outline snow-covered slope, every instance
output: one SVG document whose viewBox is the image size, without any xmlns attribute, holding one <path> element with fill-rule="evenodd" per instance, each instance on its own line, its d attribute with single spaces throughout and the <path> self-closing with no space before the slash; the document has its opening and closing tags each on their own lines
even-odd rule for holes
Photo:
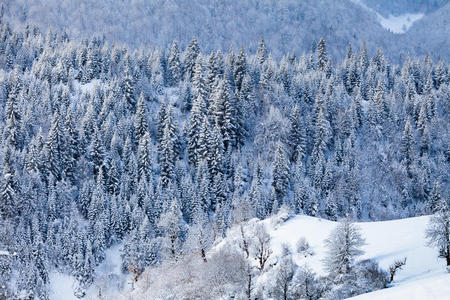
<svg viewBox="0 0 450 300">
<path fill-rule="evenodd" d="M 379 222 L 370 222 L 358 223 L 362 230 L 362 235 L 366 240 L 366 244 L 363 249 L 365 253 L 361 259 L 373 259 L 379 262 L 380 267 L 387 269 L 394 260 L 407 257 L 407 264 L 403 270 L 399 272 L 396 281 L 399 282 L 421 276 L 443 268 L 443 261 L 438 259 L 434 249 L 425 246 L 425 239 L 424 235 L 428 220 L 428 216 L 389 221 Z M 306 262 L 318 272 L 323 273 L 323 266 L 322 261 L 325 251 L 324 239 L 326 239 L 331 231 L 336 226 L 336 222 L 326 220 L 302 215 L 292 218 L 278 228 L 271 230 L 272 240 L 275 252 L 280 249 L 281 243 L 289 244 L 294 250 L 296 242 L 302 237 L 305 237 L 312 247 L 316 255 L 307 258 L 306 260 L 299 255 L 296 259 L 298 264 Z"/>
<path fill-rule="evenodd" d="M 361 232 L 367 243 L 362 249 L 366 252 L 360 259 L 372 259 L 378 262 L 380 267 L 387 270 L 394 261 L 406 257 L 407 261 L 405 267 L 396 274 L 393 287 L 357 297 L 357 299 L 449 299 L 450 291 L 450 275 L 445 270 L 445 262 L 437 257 L 436 250 L 426 246 L 425 231 L 429 216 L 417 217 L 390 221 L 357 223 L 362 228 Z M 298 254 L 294 257 L 298 265 L 307 264 L 320 274 L 324 274 L 322 259 L 324 258 L 325 250 L 324 240 L 337 224 L 330 221 L 307 216 L 296 216 L 277 228 L 272 228 L 271 233 L 274 252 L 279 253 L 282 244 L 289 244 L 293 250 L 296 243 L 301 237 L 305 237 L 312 247 L 315 255 L 305 258 Z M 271 227 L 269 219 L 266 224 Z"/>
<path fill-rule="evenodd" d="M 425 300 L 429 299 L 438 300 L 448 300 L 450 297 L 450 275 L 439 270 L 438 272 L 432 273 L 422 278 L 411 279 L 398 284 L 390 288 L 384 289 L 350 298 L 352 300 L 385 300 L 394 299 L 417 300 Z"/>
<path fill-rule="evenodd" d="M 394 33 L 399 34 L 406 33 L 413 24 L 415 22 L 423 18 L 424 14 L 420 13 L 416 14 L 411 14 L 407 13 L 409 14 L 404 14 L 397 16 L 390 15 L 388 18 L 384 17 L 380 15 L 378 15 L 378 19 L 381 25 L 388 30 L 389 30 Z"/>
<path fill-rule="evenodd" d="M 96 281 L 89 288 L 84 299 L 109 299 L 122 291 L 127 290 L 127 276 L 121 273 L 121 259 L 120 254 L 121 244 L 117 244 L 108 249 L 105 253 L 106 257 L 105 261 L 98 266 L 95 271 L 95 275 Z M 50 300 L 79 300 L 74 294 L 75 282 L 75 278 L 72 276 L 56 272 L 52 272 L 49 276 L 50 282 L 50 289 L 49 294 Z"/>
<path fill-rule="evenodd" d="M 396 260 L 407 258 L 406 264 L 402 270 L 398 271 L 392 284 L 389 288 L 358 296 L 352 299 L 447 299 L 450 294 L 450 274 L 446 273 L 444 260 L 438 258 L 436 250 L 426 246 L 425 231 L 429 216 L 420 217 L 380 222 L 367 222 L 357 223 L 366 242 L 363 248 L 365 253 L 360 259 L 371 259 L 377 261 L 382 269 L 387 270 L 392 263 Z M 288 245 L 292 250 L 295 263 L 300 266 L 307 265 L 320 275 L 326 275 L 323 262 L 326 250 L 324 241 L 338 223 L 323 219 L 301 215 L 289 218 L 286 222 L 280 222 L 280 217 L 276 216 L 260 222 L 264 223 L 272 239 L 273 257 L 279 256 L 283 245 Z M 101 289 L 104 297 L 108 295 L 112 296 L 120 291 L 126 295 L 126 276 L 121 275 L 119 245 L 107 251 L 107 259 L 96 271 L 98 279 L 88 292 L 88 299 L 93 299 Z M 52 283 L 51 300 L 66 299 L 76 299 L 73 295 L 73 278 L 69 276 L 63 276 L 59 274 L 52 274 L 51 279 Z M 314 255 L 305 257 L 295 251 L 297 242 L 304 237 L 310 245 Z M 238 230 L 231 230 L 225 239 L 218 247 L 225 242 L 239 237 Z M 255 221 L 250 223 L 255 225 Z"/>
<path fill-rule="evenodd" d="M 419 20 L 424 17 L 424 13 L 406 13 L 398 15 L 393 15 L 391 14 L 386 17 L 381 14 L 377 11 L 369 7 L 360 0 L 351 0 L 355 3 L 358 4 L 367 10 L 375 14 L 379 23 L 386 29 L 396 34 L 401 34 L 406 33 L 413 24 L 415 22 Z"/>
</svg>

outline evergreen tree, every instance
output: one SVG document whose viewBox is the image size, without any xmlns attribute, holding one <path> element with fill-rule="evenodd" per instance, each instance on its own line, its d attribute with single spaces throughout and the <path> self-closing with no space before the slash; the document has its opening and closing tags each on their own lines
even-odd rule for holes
<svg viewBox="0 0 450 300">
<path fill-rule="evenodd" d="M 197 38 L 193 38 L 190 42 L 188 46 L 185 51 L 184 58 L 184 66 L 185 72 L 189 78 L 191 80 L 194 73 L 194 67 L 196 63 L 197 58 L 200 52 L 200 48 L 198 44 Z"/>
<path fill-rule="evenodd" d="M 17 180 L 16 170 L 13 164 L 12 151 L 10 147 L 6 147 L 3 156 L 2 180 L 1 185 L 1 194 L 0 211 L 3 216 L 10 218 L 16 216 L 19 208 L 19 204 L 18 200 L 19 194 L 18 178 Z"/>
<path fill-rule="evenodd" d="M 191 113 L 189 117 L 189 120 L 187 132 L 187 149 L 188 159 L 190 164 L 195 166 L 198 164 L 199 160 L 197 153 L 197 151 L 200 147 L 199 143 L 200 141 L 200 132 L 205 115 L 206 109 L 204 99 L 201 97 L 197 97 L 194 102 Z"/>
<path fill-rule="evenodd" d="M 300 120 L 298 105 L 296 105 L 292 108 L 289 122 L 290 120 L 290 131 L 288 140 L 290 148 L 290 160 L 294 162 L 298 159 L 302 159 L 305 155 L 306 145 L 306 140 L 304 128 L 301 123 Z"/>
<path fill-rule="evenodd" d="M 47 157 L 47 166 L 55 178 L 57 180 L 61 180 L 63 175 L 64 167 L 64 163 L 69 160 L 66 157 L 66 148 L 65 137 L 60 116 L 59 111 L 56 111 L 53 116 L 50 130 L 45 148 L 46 153 Z"/>
<path fill-rule="evenodd" d="M 203 71 L 203 59 L 201 55 L 200 54 L 197 58 L 193 71 L 192 80 L 192 87 L 193 95 L 194 99 L 201 97 L 208 107 L 208 101 L 207 96 L 208 92 L 208 88 L 206 85 L 204 76 Z"/>
<path fill-rule="evenodd" d="M 237 133 L 240 126 L 237 121 L 236 116 L 236 112 L 233 100 L 230 95 L 229 87 L 225 80 L 221 80 L 218 86 L 215 94 L 212 99 L 211 109 L 214 123 L 219 127 L 223 138 L 223 142 L 226 150 L 227 148 L 235 146 L 237 143 Z"/>
<path fill-rule="evenodd" d="M 415 144 L 414 139 L 412 132 L 411 123 L 409 119 L 408 119 L 405 124 L 405 125 L 401 142 L 402 161 L 407 170 L 408 176 L 412 177 L 412 167 L 414 163 L 415 159 L 415 155 L 414 144 Z"/>
<path fill-rule="evenodd" d="M 317 54 L 316 52 L 317 58 L 317 66 L 320 71 L 325 71 L 326 67 L 328 63 L 328 56 L 326 48 L 326 43 L 324 39 L 322 37 L 319 41 L 319 42 L 317 45 Z"/>
<path fill-rule="evenodd" d="M 132 72 L 130 64 L 127 64 L 126 67 L 124 75 L 123 84 L 123 93 L 124 97 L 129 109 L 132 111 L 134 111 L 136 103 L 135 97 L 134 92 L 135 94 L 135 89 L 134 84 L 135 86 L 133 75 L 132 77 Z"/>
<path fill-rule="evenodd" d="M 330 124 L 325 115 L 323 108 L 321 108 L 318 113 L 317 122 L 314 129 L 314 142 L 313 149 L 311 154 L 311 158 L 313 165 L 317 165 L 320 161 L 324 162 L 325 153 L 330 138 L 331 132 Z"/>
<path fill-rule="evenodd" d="M 176 85 L 181 81 L 182 71 L 181 64 L 179 56 L 179 52 L 178 45 L 177 41 L 174 41 L 172 47 L 170 54 L 168 58 L 169 83 L 170 86 Z"/>
<path fill-rule="evenodd" d="M 158 144 L 159 143 L 161 143 L 162 138 L 165 124 L 165 120 L 167 115 L 167 106 L 164 99 L 163 99 L 160 106 L 158 113 L 157 126 L 157 131 L 156 136 Z"/>
<path fill-rule="evenodd" d="M 142 93 L 139 97 L 135 118 L 135 129 L 136 139 L 138 143 L 148 132 L 147 113 L 147 107 L 145 102 L 145 98 L 143 94 Z"/>
<path fill-rule="evenodd" d="M 234 69 L 234 83 L 237 91 L 241 91 L 242 81 L 246 73 L 247 69 L 246 55 L 245 54 L 243 48 L 241 48 L 238 56 L 236 62 L 235 60 Z"/>
<path fill-rule="evenodd" d="M 90 156 L 92 160 L 93 164 L 93 174 L 97 177 L 99 173 L 101 168 L 102 168 L 105 156 L 105 151 L 98 130 L 95 130 L 93 138 L 90 147 Z"/>
<path fill-rule="evenodd" d="M 267 50 L 265 44 L 264 38 L 261 38 L 259 45 L 258 44 L 257 55 L 258 61 L 260 65 L 264 64 L 267 58 Z"/>
<path fill-rule="evenodd" d="M 174 176 L 174 172 L 175 164 L 177 157 L 179 153 L 179 137 L 178 130 L 172 115 L 172 108 L 170 105 L 167 109 L 167 113 L 164 122 L 164 127 L 163 134 L 160 145 L 159 157 L 160 167 L 160 177 L 162 182 L 164 186 L 167 186 Z"/>
<path fill-rule="evenodd" d="M 441 208 L 443 200 L 445 202 L 444 198 L 442 198 L 441 194 L 441 190 L 440 186 L 439 181 L 435 181 L 431 193 L 429 202 L 430 212 L 434 214 L 438 212 Z"/>
<path fill-rule="evenodd" d="M 144 179 L 148 182 L 150 180 L 152 171 L 152 143 L 149 134 L 145 132 L 145 135 L 140 139 L 138 149 L 138 180 Z"/>
<path fill-rule="evenodd" d="M 285 195 L 286 195 L 289 183 L 289 177 L 290 173 L 289 166 L 289 161 L 288 159 L 282 143 L 278 142 L 275 154 L 274 163 L 273 177 L 272 186 L 274 187 L 277 199 L 280 205 Z"/>
<path fill-rule="evenodd" d="M 22 141 L 20 127 L 21 129 L 21 122 L 22 118 L 19 107 L 19 96 L 21 83 L 17 75 L 14 72 L 9 94 L 5 106 L 5 115 L 6 123 L 4 129 L 3 139 L 8 141 L 15 149 L 19 149 L 21 145 Z"/>
</svg>

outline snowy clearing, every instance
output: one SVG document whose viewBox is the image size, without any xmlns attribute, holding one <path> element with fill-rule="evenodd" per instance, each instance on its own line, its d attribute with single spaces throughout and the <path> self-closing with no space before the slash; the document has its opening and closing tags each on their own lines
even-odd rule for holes
<svg viewBox="0 0 450 300">
<path fill-rule="evenodd" d="M 360 0 L 350 0 L 354 3 L 359 5 L 368 11 L 375 13 L 378 21 L 382 26 L 384 28 L 390 31 L 395 34 L 401 34 L 406 33 L 413 24 L 424 17 L 424 13 L 407 13 L 400 15 L 396 16 L 390 15 L 389 17 L 385 17 L 376 11 L 371 8 L 367 6 Z"/>
<path fill-rule="evenodd" d="M 366 253 L 360 259 L 372 259 L 378 262 L 381 268 L 387 270 L 393 261 L 407 257 L 407 262 L 403 269 L 397 272 L 392 287 L 356 297 L 356 299 L 380 299 L 447 299 L 450 294 L 450 275 L 445 270 L 445 261 L 437 257 L 437 250 L 426 246 L 425 231 L 429 219 L 428 215 L 419 217 L 380 222 L 369 222 L 357 223 L 361 228 L 362 235 L 366 241 L 366 245 L 362 248 Z M 271 234 L 274 254 L 278 255 L 282 244 L 288 244 L 293 251 L 297 242 L 301 237 L 305 237 L 315 254 L 306 258 L 299 254 L 294 254 L 295 262 L 299 265 L 307 264 L 319 274 L 325 274 L 322 261 L 325 255 L 325 246 L 324 241 L 335 226 L 336 222 L 302 215 L 294 217 L 276 229 L 272 227 L 269 220 L 265 221 Z"/>
<path fill-rule="evenodd" d="M 387 19 L 379 14 L 376 15 L 381 25 L 386 29 L 396 34 L 401 34 L 406 33 L 413 24 L 415 22 L 423 18 L 425 14 L 420 13 L 416 14 L 403 14 L 398 16 L 394 16 L 390 15 Z"/>
<path fill-rule="evenodd" d="M 84 299 L 98 299 L 99 291 L 106 300 L 114 296 L 126 289 L 127 276 L 121 273 L 121 244 L 117 244 L 106 250 L 106 260 L 98 266 L 95 271 L 95 276 L 96 280 L 88 290 Z M 50 273 L 50 300 L 78 300 L 74 293 L 75 278 L 72 276 L 55 272 Z"/>
</svg>

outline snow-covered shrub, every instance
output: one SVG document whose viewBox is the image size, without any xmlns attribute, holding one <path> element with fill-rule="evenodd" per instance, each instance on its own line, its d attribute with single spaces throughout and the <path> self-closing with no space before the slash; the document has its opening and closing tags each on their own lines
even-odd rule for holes
<svg viewBox="0 0 450 300">
<path fill-rule="evenodd" d="M 328 281 L 328 283 L 331 289 L 325 293 L 324 299 L 331 299 L 335 300 L 349 298 L 361 294 L 381 289 L 386 287 L 389 279 L 387 272 L 379 268 L 378 263 L 371 260 L 366 260 L 356 264 L 351 270 L 350 272 L 342 276 L 339 283 L 334 282 L 334 279 L 330 277 L 324 280 Z"/>
<path fill-rule="evenodd" d="M 294 213 L 291 208 L 286 205 L 282 205 L 279 209 L 278 213 L 271 219 L 271 224 L 275 229 L 289 219 Z"/>
<path fill-rule="evenodd" d="M 291 288 L 291 294 L 294 299 L 308 299 L 312 300 L 319 299 L 325 290 L 324 284 L 323 283 L 324 281 L 316 277 L 316 275 L 310 267 L 306 266 L 298 267 L 292 280 L 290 290 Z"/>
<path fill-rule="evenodd" d="M 297 241 L 296 246 L 297 253 L 298 253 L 306 257 L 308 256 L 312 256 L 314 253 L 310 245 L 306 239 L 307 238 L 302 237 Z"/>
</svg>

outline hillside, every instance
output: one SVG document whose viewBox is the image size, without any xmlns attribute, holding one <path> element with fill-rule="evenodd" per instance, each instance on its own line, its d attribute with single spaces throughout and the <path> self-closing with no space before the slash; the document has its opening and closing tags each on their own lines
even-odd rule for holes
<svg viewBox="0 0 450 300">
<path fill-rule="evenodd" d="M 353 299 L 444 299 L 449 293 L 448 281 L 450 280 L 450 274 L 445 271 L 445 260 L 436 258 L 436 250 L 426 246 L 425 231 L 429 220 L 428 216 L 380 222 L 364 222 L 355 224 L 361 228 L 361 234 L 367 243 L 362 248 L 364 254 L 358 259 L 363 260 L 372 260 L 378 262 L 381 269 L 387 270 L 394 261 L 407 258 L 405 267 L 397 272 L 393 281 L 388 288 L 358 296 Z M 267 264 L 274 263 L 282 259 L 282 247 L 288 246 L 292 253 L 293 260 L 297 266 L 309 266 L 318 276 L 326 275 L 324 260 L 326 249 L 324 241 L 336 226 L 337 222 L 301 215 L 290 217 L 285 223 L 281 214 L 263 221 L 251 221 L 243 227 L 245 232 L 259 223 L 263 223 L 271 237 L 271 247 L 273 252 Z M 137 289 L 130 293 L 123 293 L 123 299 L 156 299 L 162 295 L 162 289 L 168 288 L 170 284 L 151 279 L 143 273 L 142 282 L 138 282 Z M 255 284 L 255 293 L 263 293 L 257 289 L 268 290 L 277 277 L 271 268 L 266 269 L 265 273 L 257 278 Z M 235 227 L 229 231 L 226 238 L 218 245 L 211 250 L 209 256 L 213 256 L 216 250 L 239 242 L 241 236 L 239 227 Z M 308 257 L 296 251 L 296 243 L 304 237 L 310 246 L 309 251 L 314 254 Z M 180 273 L 178 266 L 173 267 Z M 263 299 L 271 299 L 266 295 Z M 147 283 L 153 281 L 154 285 Z M 179 289 L 175 288 L 174 294 Z"/>
<path fill-rule="evenodd" d="M 194 35 L 207 51 L 219 48 L 227 51 L 231 45 L 236 49 L 244 45 L 248 51 L 255 51 L 261 37 L 265 38 L 268 47 L 277 59 L 284 53 L 295 51 L 298 55 L 311 49 L 311 45 L 323 36 L 331 46 L 330 54 L 337 58 L 343 55 L 348 44 L 359 45 L 365 40 L 369 49 L 383 48 L 384 52 L 394 61 L 409 54 L 422 56 L 428 53 L 433 56 L 448 57 L 448 52 L 441 48 L 442 43 L 432 30 L 436 25 L 432 22 L 424 23 L 422 29 L 401 42 L 402 47 L 398 47 L 397 37 L 389 31 L 394 27 L 388 16 L 382 13 L 392 5 L 385 3 L 381 6 L 367 2 L 373 9 L 368 10 L 350 0 L 291 1 L 262 1 L 258 0 L 244 1 L 235 6 L 235 1 L 185 1 L 181 0 L 161 1 L 96 1 L 92 0 L 72 1 L 65 0 L 61 1 L 47 0 L 38 1 L 24 0 L 2 1 L 4 5 L 5 18 L 17 26 L 28 23 L 61 32 L 66 31 L 73 37 L 89 37 L 93 35 L 105 36 L 107 40 L 133 47 L 167 47 L 173 40 L 177 40 L 185 47 Z M 417 6 L 412 3 L 400 3 L 393 12 L 431 13 L 443 5 L 427 5 Z M 381 27 L 376 11 L 384 15 L 382 24 L 389 29 Z M 417 47 L 425 41 L 429 48 Z"/>
<path fill-rule="evenodd" d="M 448 62 L 431 56 L 409 56 L 397 64 L 383 49 L 389 39 L 365 43 L 357 36 L 352 37 L 357 44 L 341 47 L 352 30 L 376 37 L 371 17 L 360 20 L 367 26 L 349 28 L 354 6 L 348 2 L 322 0 L 313 3 L 293 1 L 254 1 L 241 19 L 222 12 L 217 17 L 228 26 L 211 32 L 224 39 L 240 32 L 232 26 L 249 27 L 257 48 L 223 48 L 199 32 L 203 43 L 195 38 L 162 46 L 139 44 L 116 43 L 114 37 L 73 38 L 62 30 L 49 31 L 51 25 L 27 26 L 7 13 L 0 20 L 0 297 L 17 299 L 82 298 L 96 297 L 100 288 L 104 297 L 122 296 L 138 281 L 140 291 L 150 289 L 164 299 L 216 299 L 260 294 L 259 299 L 271 298 L 287 293 L 279 287 L 292 287 L 294 300 L 305 296 L 334 300 L 378 290 L 386 286 L 384 246 L 380 240 L 371 241 L 381 230 L 361 223 L 371 245 L 366 252 L 372 260 L 361 260 L 362 240 L 350 220 L 361 222 L 393 220 L 431 215 L 450 219 L 449 197 L 450 129 L 449 115 L 450 71 Z M 102 9 L 111 5 L 125 10 L 130 3 L 149 22 L 161 25 L 156 33 L 142 29 L 146 37 L 171 38 L 158 30 L 180 23 L 189 33 L 197 27 L 190 19 L 204 16 L 201 12 L 184 17 L 182 12 L 203 7 L 205 1 L 193 2 L 190 8 L 174 9 L 170 0 L 152 8 L 150 22 L 145 17 L 146 1 L 101 1 L 88 5 L 88 0 L 78 2 L 80 8 L 66 13 L 67 6 L 52 10 L 55 1 L 33 2 L 25 12 L 34 12 L 46 23 L 48 15 L 84 21 L 91 33 L 102 28 L 108 9 L 98 18 Z M 313 269 L 296 266 L 295 261 L 302 260 L 292 247 L 272 246 L 278 257 L 266 249 L 271 237 L 262 225 L 279 220 L 282 227 L 268 227 L 275 240 L 298 243 L 285 235 L 294 235 L 298 225 L 316 226 L 310 238 L 313 249 L 304 241 L 298 245 Z M 355 244 L 343 264 L 332 260 L 342 254 L 327 255 L 328 266 L 322 270 L 322 244 L 334 223 L 337 229 L 329 251 L 341 244 L 343 231 L 352 232 Z M 292 45 L 302 42 L 310 44 L 302 55 L 273 42 L 280 38 L 283 16 L 289 16 L 286 29 L 310 34 L 303 39 L 285 38 Z M 426 256 L 432 255 L 408 240 L 404 230 L 402 254 Z M 448 230 L 434 238 L 450 266 Z M 406 271 L 419 274 L 418 259 L 410 259 Z M 134 28 L 118 21 L 117 27 L 134 37 Z M 258 30 L 267 30 L 269 42 L 255 35 Z M 311 217 L 296 217 L 284 224 L 285 218 L 294 214 Z M 57 25 L 76 32 L 78 23 L 73 26 Z M 169 6 L 178 21 L 170 22 Z M 266 23 L 251 27 L 262 16 Z M 40 13 L 38 3 L 50 4 Z M 303 17 L 317 26 L 304 26 Z M 113 281 L 117 286 L 102 286 Z M 255 18 L 248 17 L 254 8 Z"/>
</svg>

